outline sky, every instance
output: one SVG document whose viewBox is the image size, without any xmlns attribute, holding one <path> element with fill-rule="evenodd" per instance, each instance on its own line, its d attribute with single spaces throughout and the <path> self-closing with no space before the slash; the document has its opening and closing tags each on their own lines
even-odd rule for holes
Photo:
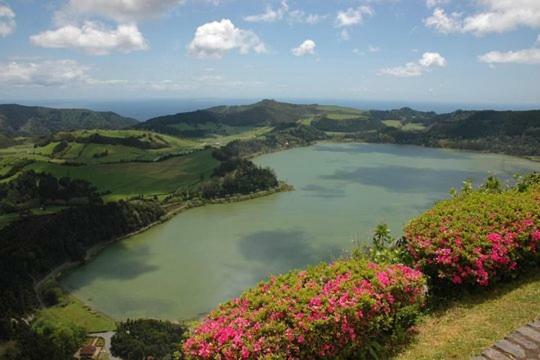
<svg viewBox="0 0 540 360">
<path fill-rule="evenodd" d="M 53 99 L 140 99 L 255 98 L 334 99 L 392 101 L 527 104 L 540 105 L 540 0 L 220 0 L 0 0 L 0 102 L 16 99 L 40 100 Z"/>
</svg>

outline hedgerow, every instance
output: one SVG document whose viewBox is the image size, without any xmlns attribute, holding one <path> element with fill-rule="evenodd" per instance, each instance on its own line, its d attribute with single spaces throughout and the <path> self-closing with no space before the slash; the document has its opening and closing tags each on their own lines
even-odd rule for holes
<svg viewBox="0 0 540 360">
<path fill-rule="evenodd" d="M 497 180 L 491 179 L 482 189 L 474 190 L 470 189 L 452 199 L 440 202 L 421 216 L 410 222 L 405 230 L 406 248 L 413 261 L 414 266 L 428 276 L 433 286 L 442 288 L 450 286 L 461 287 L 486 286 L 494 284 L 503 279 L 515 276 L 520 270 L 540 264 L 540 188 L 537 175 L 533 174 L 512 189 L 502 191 Z"/>
<path fill-rule="evenodd" d="M 353 258 L 289 273 L 261 283 L 238 298 L 223 305 L 209 314 L 203 322 L 191 332 L 191 336 L 183 345 L 184 355 L 189 359 L 281 359 L 362 358 L 375 353 L 381 348 L 383 341 L 389 340 L 413 324 L 425 300 L 425 280 L 420 272 L 400 264 L 390 265 L 378 265 L 361 259 Z"/>
</svg>

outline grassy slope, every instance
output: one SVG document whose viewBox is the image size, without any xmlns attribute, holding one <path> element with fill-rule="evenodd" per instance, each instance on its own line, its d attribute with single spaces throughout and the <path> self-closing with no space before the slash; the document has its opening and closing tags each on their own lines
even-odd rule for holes
<svg viewBox="0 0 540 360">
<path fill-rule="evenodd" d="M 116 329 L 116 322 L 107 316 L 92 309 L 74 297 L 66 294 L 62 305 L 50 307 L 39 311 L 35 317 L 45 320 L 50 323 L 60 325 L 68 323 L 73 323 L 84 328 L 88 333 L 97 332 L 102 332 Z"/>
<path fill-rule="evenodd" d="M 111 191 L 110 195 L 106 196 L 107 200 L 129 197 L 139 195 L 160 195 L 173 192 L 180 188 L 192 188 L 200 182 L 201 176 L 208 178 L 218 162 L 212 156 L 208 149 L 185 156 L 172 158 L 161 162 L 141 163 L 95 164 L 77 167 L 40 162 L 29 165 L 25 169 L 51 173 L 58 177 L 68 177 L 86 180 L 93 184 L 101 191 Z"/>
<path fill-rule="evenodd" d="M 540 271 L 536 271 L 516 281 L 502 285 L 490 291 L 464 296 L 442 308 L 434 310 L 424 317 L 417 327 L 418 334 L 410 345 L 403 349 L 395 359 L 399 360 L 444 359 L 467 359 L 478 354 L 498 340 L 503 338 L 517 328 L 533 320 L 537 319 L 540 313 Z"/>
</svg>

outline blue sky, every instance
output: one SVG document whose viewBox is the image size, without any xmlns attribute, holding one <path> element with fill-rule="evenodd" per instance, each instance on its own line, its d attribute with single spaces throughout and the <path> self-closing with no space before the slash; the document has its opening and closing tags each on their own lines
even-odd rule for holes
<svg viewBox="0 0 540 360">
<path fill-rule="evenodd" d="M 13 0 L 0 2 L 0 100 L 21 99 L 96 99 L 173 98 L 287 98 L 478 103 L 540 104 L 540 0 L 292 0 L 284 1 L 228 0 L 62 0 L 55 1 Z"/>
</svg>

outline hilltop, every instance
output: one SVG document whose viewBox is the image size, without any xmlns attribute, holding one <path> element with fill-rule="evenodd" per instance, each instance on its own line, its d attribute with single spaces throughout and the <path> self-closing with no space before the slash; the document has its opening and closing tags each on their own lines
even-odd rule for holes
<svg viewBox="0 0 540 360">
<path fill-rule="evenodd" d="M 95 129 L 119 129 L 129 127 L 137 124 L 136 120 L 124 117 L 112 112 L 99 112 L 83 109 L 56 109 L 43 107 L 25 106 L 14 104 L 0 105 L 0 133 L 4 136 L 29 136 L 33 137 L 50 135 L 60 131 L 65 131 Z"/>
<path fill-rule="evenodd" d="M 241 128 L 254 127 L 272 127 L 284 124 L 295 124 L 305 122 L 309 122 L 315 118 L 323 116 L 346 117 L 360 116 L 363 112 L 359 110 L 341 107 L 330 107 L 313 104 L 309 105 L 302 105 L 279 102 L 272 100 L 263 100 L 254 104 L 239 106 L 220 106 L 202 110 L 154 118 L 137 125 L 136 128 L 150 130 L 171 135 L 194 137 L 201 137 L 213 134 L 221 134 L 233 133 Z"/>
</svg>

